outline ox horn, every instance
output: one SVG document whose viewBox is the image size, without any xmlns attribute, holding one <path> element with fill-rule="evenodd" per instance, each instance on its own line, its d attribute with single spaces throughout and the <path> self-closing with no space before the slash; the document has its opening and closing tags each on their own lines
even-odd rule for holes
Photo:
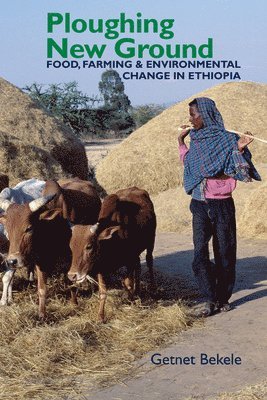
<svg viewBox="0 0 267 400">
<path fill-rule="evenodd" d="M 0 199 L 0 208 L 4 210 L 5 211 L 7 211 L 8 207 L 12 204 L 13 204 L 12 202 L 6 199 Z"/>
<path fill-rule="evenodd" d="M 32 201 L 29 203 L 29 207 L 32 212 L 34 212 L 38 210 L 49 202 L 53 199 L 55 198 L 56 194 L 55 192 L 55 194 L 44 196 L 41 197 Z"/>
<path fill-rule="evenodd" d="M 90 228 L 90 232 L 94 234 L 95 234 L 99 226 L 99 223 L 95 223 L 97 224 L 91 226 Z"/>
</svg>

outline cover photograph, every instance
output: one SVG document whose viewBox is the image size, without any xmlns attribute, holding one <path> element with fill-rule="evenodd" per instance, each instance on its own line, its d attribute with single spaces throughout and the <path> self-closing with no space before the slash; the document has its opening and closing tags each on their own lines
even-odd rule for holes
<svg viewBox="0 0 267 400">
<path fill-rule="evenodd" d="M 0 88 L 0 290 L 1 349 L 0 354 L 0 400 L 125 400 L 131 398 L 135 400 L 263 400 L 267 398 L 267 330 L 266 315 L 267 253 L 267 162 L 267 49 L 266 2 L 239 0 L 144 1 L 48 0 L 44 2 L 12 0 L 2 3 L 0 31 L 1 39 Z"/>
</svg>

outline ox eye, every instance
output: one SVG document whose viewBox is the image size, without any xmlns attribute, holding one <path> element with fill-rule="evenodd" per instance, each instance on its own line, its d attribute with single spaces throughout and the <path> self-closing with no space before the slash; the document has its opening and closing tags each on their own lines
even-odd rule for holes
<svg viewBox="0 0 267 400">
<path fill-rule="evenodd" d="M 92 245 L 90 244 L 89 243 L 86 247 L 86 250 L 91 250 L 92 249 Z"/>
<path fill-rule="evenodd" d="M 31 225 L 27 227 L 25 231 L 25 233 L 28 233 L 32 232 L 33 228 Z"/>
</svg>

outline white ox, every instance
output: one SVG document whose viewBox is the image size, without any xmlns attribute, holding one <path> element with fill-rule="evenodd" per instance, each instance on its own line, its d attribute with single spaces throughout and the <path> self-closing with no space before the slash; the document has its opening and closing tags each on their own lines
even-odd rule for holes
<svg viewBox="0 0 267 400">
<path fill-rule="evenodd" d="M 21 182 L 12 188 L 6 188 L 1 191 L 0 195 L 0 199 L 7 200 L 18 204 L 22 204 L 30 202 L 42 196 L 42 191 L 45 185 L 45 181 L 40 180 L 34 178 Z M 4 267 L 5 271 L 2 279 L 3 283 L 3 291 L 2 296 L 0 301 L 0 305 L 6 305 L 12 302 L 12 287 L 15 270 L 14 266 L 10 265 L 5 262 Z M 6 235 L 4 227 L 0 222 L 0 234 Z M 33 277 L 31 273 L 29 280 L 33 280 Z M 0 207 L 0 213 L 4 211 Z"/>
</svg>

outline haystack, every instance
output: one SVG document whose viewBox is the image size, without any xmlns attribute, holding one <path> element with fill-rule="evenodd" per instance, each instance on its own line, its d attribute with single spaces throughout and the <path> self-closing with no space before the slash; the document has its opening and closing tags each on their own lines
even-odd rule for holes
<svg viewBox="0 0 267 400">
<path fill-rule="evenodd" d="M 237 221 L 237 232 L 239 236 L 252 238 L 267 239 L 267 187 L 266 183 L 267 179 L 267 164 L 259 164 L 257 169 L 261 172 L 262 182 L 255 181 L 248 183 L 238 182 L 237 188 L 233 193 L 233 197 L 235 202 Z M 168 232 L 187 233 L 192 231 L 191 213 L 189 209 L 189 205 L 191 200 L 191 196 L 186 195 L 182 187 L 175 187 L 177 188 L 167 190 L 152 197 L 157 217 L 157 230 L 161 232 Z"/>
<path fill-rule="evenodd" d="M 266 219 L 267 211 L 267 185 L 266 183 L 263 185 L 254 191 L 253 190 L 253 195 L 251 195 L 245 203 L 244 212 L 240 220 L 240 234 L 247 237 L 256 237 L 264 239 L 267 239 L 267 217 Z"/>
<path fill-rule="evenodd" d="M 9 175 L 11 185 L 16 184 L 20 180 L 34 177 L 42 179 L 77 176 L 83 179 L 87 179 L 89 174 L 88 167 L 88 163 L 83 145 L 70 130 L 50 115 L 43 109 L 31 100 L 29 96 L 10 83 L 0 77 L 0 172 Z"/>
<path fill-rule="evenodd" d="M 136 131 L 108 154 L 98 165 L 96 175 L 99 182 L 110 193 L 122 188 L 134 185 L 144 188 L 151 194 L 156 194 L 182 184 L 183 168 L 178 160 L 177 137 L 177 128 L 181 125 L 188 122 L 188 104 L 193 98 L 203 96 L 212 98 L 216 103 L 223 116 L 226 128 L 244 132 L 248 130 L 267 140 L 267 131 L 265 127 L 265 121 L 267 117 L 266 105 L 267 101 L 267 85 L 250 82 L 240 82 L 238 83 L 225 83 L 211 88 L 195 95 L 169 108 Z M 255 141 L 250 147 L 252 151 L 254 162 L 265 162 L 266 154 L 266 145 Z"/>
</svg>

